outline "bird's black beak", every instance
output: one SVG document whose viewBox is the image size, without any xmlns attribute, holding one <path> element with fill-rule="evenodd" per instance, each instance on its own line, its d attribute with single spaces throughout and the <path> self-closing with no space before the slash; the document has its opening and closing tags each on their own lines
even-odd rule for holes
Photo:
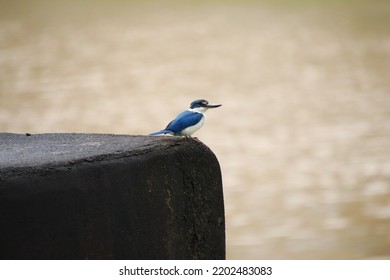
<svg viewBox="0 0 390 280">
<path fill-rule="evenodd" d="M 222 106 L 222 104 L 208 104 L 203 107 L 210 108 L 216 108 Z"/>
</svg>

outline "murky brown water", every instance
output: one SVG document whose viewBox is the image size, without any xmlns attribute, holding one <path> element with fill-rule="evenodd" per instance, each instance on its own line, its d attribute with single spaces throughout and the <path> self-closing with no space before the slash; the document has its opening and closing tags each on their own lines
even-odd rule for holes
<svg viewBox="0 0 390 280">
<path fill-rule="evenodd" d="M 146 134 L 161 128 L 194 99 L 205 98 L 225 105 L 209 112 L 206 126 L 195 135 L 214 150 L 220 161 L 223 173 L 226 210 L 228 258 L 238 259 L 367 258 L 390 258 L 390 4 L 386 1 L 353 1 L 342 4 L 282 5 L 274 6 L 250 3 L 231 4 L 149 5 L 126 4 L 120 1 L 90 5 L 87 1 L 76 6 L 37 2 L 32 6 L 24 5 L 9 7 L 2 3 L 0 22 L 0 131 L 40 133 L 49 132 L 85 132 L 135 134 Z"/>
</svg>

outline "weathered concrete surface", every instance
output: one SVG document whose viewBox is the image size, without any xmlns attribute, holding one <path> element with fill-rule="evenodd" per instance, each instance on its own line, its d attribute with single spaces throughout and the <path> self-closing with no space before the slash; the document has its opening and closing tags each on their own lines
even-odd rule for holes
<svg viewBox="0 0 390 280">
<path fill-rule="evenodd" d="M 87 134 L 45 134 L 28 136 L 19 134 L 0 133 L 0 259 L 221 259 L 225 258 L 225 235 L 224 210 L 220 167 L 214 154 L 201 142 L 186 138 Z"/>
</svg>

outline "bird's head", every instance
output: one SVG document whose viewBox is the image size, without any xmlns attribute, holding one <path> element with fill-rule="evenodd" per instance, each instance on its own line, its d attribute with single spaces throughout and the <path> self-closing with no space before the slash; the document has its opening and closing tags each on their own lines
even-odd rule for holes
<svg viewBox="0 0 390 280">
<path fill-rule="evenodd" d="M 210 104 L 207 100 L 203 99 L 199 99 L 192 102 L 190 106 L 190 109 L 192 109 L 195 111 L 205 112 L 207 109 L 220 107 L 223 104 Z"/>
</svg>

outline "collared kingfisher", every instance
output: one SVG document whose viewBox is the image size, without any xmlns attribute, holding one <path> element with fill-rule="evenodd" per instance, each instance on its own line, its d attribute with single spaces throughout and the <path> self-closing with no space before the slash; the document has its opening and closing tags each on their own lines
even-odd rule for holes
<svg viewBox="0 0 390 280">
<path fill-rule="evenodd" d="M 221 104 L 211 104 L 206 100 L 201 99 L 193 101 L 190 105 L 190 108 L 180 114 L 172 121 L 168 124 L 166 128 L 157 132 L 152 133 L 149 135 L 162 135 L 167 134 L 175 136 L 190 136 L 202 127 L 205 121 L 205 113 L 208 109 L 212 108 L 216 108 L 221 106 Z"/>
</svg>

